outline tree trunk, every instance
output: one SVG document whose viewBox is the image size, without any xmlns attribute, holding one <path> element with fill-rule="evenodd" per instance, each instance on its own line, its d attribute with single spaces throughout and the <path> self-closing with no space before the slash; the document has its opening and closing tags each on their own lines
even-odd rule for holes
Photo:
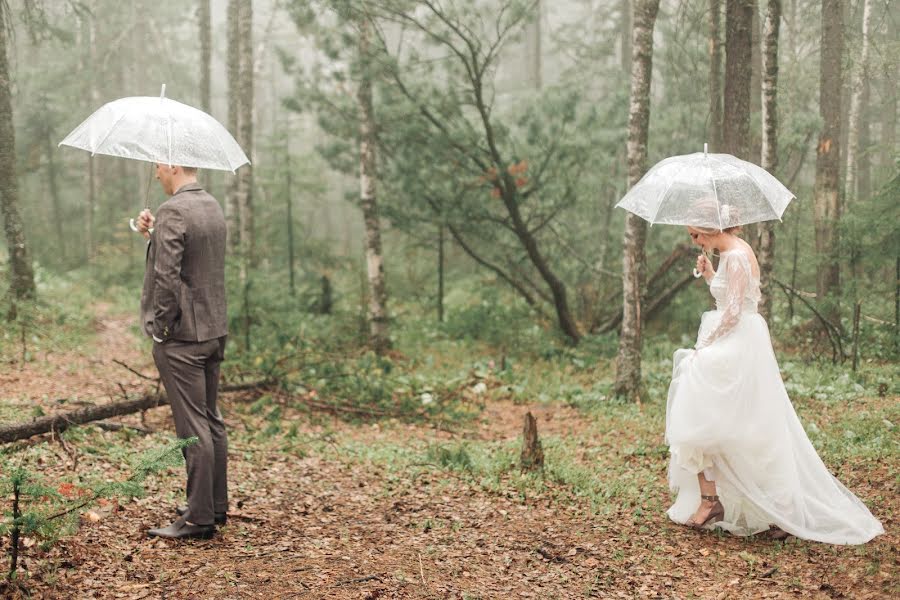
<svg viewBox="0 0 900 600">
<path fill-rule="evenodd" d="M 764 26 L 763 41 L 764 45 L 763 58 L 762 97 L 761 107 L 762 115 L 762 135 L 761 166 L 774 176 L 778 166 L 777 143 L 778 122 L 777 117 L 778 49 L 781 14 L 781 0 L 768 0 Z M 759 224 L 758 260 L 760 271 L 760 284 L 762 299 L 759 309 L 763 316 L 768 322 L 772 314 L 772 298 L 770 280 L 775 258 L 775 228 L 773 220 Z"/>
<path fill-rule="evenodd" d="M 57 238 L 56 243 L 57 250 L 61 261 L 66 261 L 66 246 L 63 225 L 64 220 L 57 175 L 57 169 L 55 161 L 55 154 L 57 149 L 53 139 L 53 132 L 49 124 L 49 114 L 48 117 L 47 128 L 44 134 L 45 150 L 47 161 L 47 176 L 53 209 L 54 231 Z"/>
<path fill-rule="evenodd" d="M 524 472 L 530 472 L 543 469 L 544 463 L 544 456 L 541 443 L 538 436 L 536 420 L 531 412 L 527 412 L 524 418 L 523 437 L 523 445 L 520 457 L 520 469 Z"/>
<path fill-rule="evenodd" d="M 240 87 L 241 83 L 240 72 L 241 40 L 239 24 L 241 11 L 240 6 L 241 0 L 229 0 L 227 11 L 227 70 L 228 92 L 228 130 L 240 143 L 241 139 L 240 128 L 241 123 L 240 114 Z M 240 249 L 240 205 L 238 197 L 239 189 L 239 176 L 235 175 L 231 177 L 227 192 L 226 207 L 228 246 L 233 253 Z"/>
<path fill-rule="evenodd" d="M 210 0 L 198 0 L 198 5 L 197 12 L 199 24 L 200 52 L 200 102 L 202 110 L 211 114 L 211 17 Z"/>
<path fill-rule="evenodd" d="M 897 151 L 896 144 L 896 128 L 898 101 L 897 82 L 900 75 L 900 61 L 883 60 L 883 80 L 882 97 L 884 101 L 881 111 L 881 126 L 879 168 L 882 174 L 876 182 L 876 187 L 881 185 L 895 172 Z M 898 19 L 887 19 L 888 35 L 896 39 L 900 34 L 900 27 L 897 23 Z"/>
<path fill-rule="evenodd" d="M 534 90 L 540 90 L 543 85 L 542 60 L 542 30 L 543 4 L 541 0 L 537 0 L 534 7 L 534 20 L 527 25 L 526 34 L 526 42 L 529 78 Z"/>
<path fill-rule="evenodd" d="M 860 136 L 860 125 L 861 113 L 866 109 L 863 104 L 864 88 L 868 79 L 868 69 L 871 23 L 871 0 L 863 0 L 863 7 L 861 49 L 859 60 L 853 72 L 849 113 L 845 179 L 844 192 L 846 205 L 853 206 L 858 199 L 858 159 Z"/>
<path fill-rule="evenodd" d="M 444 323 L 444 304 L 445 266 L 445 226 L 443 222 L 439 224 L 438 249 L 438 294 L 437 301 L 438 323 Z"/>
<path fill-rule="evenodd" d="M 820 114 L 823 124 L 818 140 L 814 195 L 815 244 L 817 257 L 824 262 L 817 268 L 817 296 L 820 302 L 840 294 L 840 269 L 838 259 L 838 227 L 842 209 L 839 185 L 840 165 L 841 107 L 843 34 L 843 16 L 842 3 L 838 0 L 823 0 L 822 19 L 820 83 Z M 839 311 L 835 302 L 824 311 L 829 320 L 836 321 Z"/>
<path fill-rule="evenodd" d="M 615 394 L 639 402 L 641 397 L 641 355 L 642 339 L 641 300 L 645 262 L 646 221 L 630 213 L 626 217 L 623 259 L 623 320 L 616 365 Z M 633 14 L 632 67 L 627 149 L 629 186 L 634 186 L 646 171 L 648 131 L 649 127 L 653 44 L 653 33 L 660 0 L 638 0 L 635 4 Z"/>
<path fill-rule="evenodd" d="M 621 64 L 622 72 L 626 74 L 630 74 L 631 70 L 632 50 L 631 46 L 632 40 L 632 11 L 631 0 L 620 0 L 620 28 L 621 40 L 620 38 L 621 47 L 620 51 L 621 55 Z"/>
<path fill-rule="evenodd" d="M 240 77 L 239 92 L 239 102 L 240 122 L 239 129 L 241 146 L 248 157 L 252 157 L 254 144 L 254 124 L 253 120 L 254 108 L 253 18 L 253 3 L 249 0 L 242 0 L 239 4 L 238 32 L 240 53 L 239 66 Z M 238 205 L 240 228 L 240 246 L 244 270 L 254 263 L 255 251 L 253 203 L 253 165 L 249 164 L 243 166 L 238 172 Z M 241 279 L 246 282 L 246 272 Z"/>
<path fill-rule="evenodd" d="M 359 128 L 360 168 L 360 198 L 364 219 L 366 242 L 366 256 L 369 290 L 369 308 L 368 315 L 370 339 L 374 350 L 379 354 L 383 353 L 390 347 L 387 296 L 381 238 L 381 231 L 376 199 L 376 150 L 377 144 L 372 92 L 371 70 L 371 23 L 365 18 L 360 21 L 359 43 L 360 79 L 357 94 L 360 124 Z"/>
<path fill-rule="evenodd" d="M 710 68 L 708 78 L 709 108 L 709 120 L 707 130 L 707 141 L 712 152 L 722 152 L 722 83 L 721 79 L 722 63 L 721 38 L 720 28 L 721 18 L 721 7 L 720 0 L 709 0 L 709 46 Z"/>
<path fill-rule="evenodd" d="M 762 108 L 762 79 L 763 75 L 762 34 L 761 29 L 763 25 L 760 21 L 760 0 L 750 0 L 751 4 L 751 65 L 750 88 L 750 120 L 754 123 L 754 116 L 760 115 Z M 749 155 L 752 162 L 760 161 L 761 151 L 761 130 L 751 127 L 749 140 L 750 150 Z"/>
<path fill-rule="evenodd" d="M 724 97 L 723 146 L 726 152 L 744 160 L 750 160 L 750 89 L 752 70 L 752 37 L 751 30 L 753 6 L 753 0 L 726 0 L 726 47 Z"/>
<path fill-rule="evenodd" d="M 2 214 L 10 264 L 10 291 L 15 299 L 26 299 L 35 298 L 36 292 L 33 271 L 29 258 L 23 225 L 19 210 L 19 201 L 15 151 L 15 136 L 11 97 L 11 88 L 6 49 L 9 26 L 6 2 L 0 2 L 0 207 Z"/>
<path fill-rule="evenodd" d="M 295 262 L 294 239 L 293 205 L 292 188 L 292 176 L 289 146 L 284 149 L 287 163 L 286 170 L 286 208 L 288 247 L 289 288 L 291 297 L 295 296 Z"/>
</svg>

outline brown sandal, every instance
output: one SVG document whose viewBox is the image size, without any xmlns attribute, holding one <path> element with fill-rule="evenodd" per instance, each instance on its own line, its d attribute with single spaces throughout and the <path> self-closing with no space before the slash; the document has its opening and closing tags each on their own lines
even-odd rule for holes
<svg viewBox="0 0 900 600">
<path fill-rule="evenodd" d="M 705 520 L 701 523 L 696 523 L 689 519 L 686 525 L 693 529 L 699 530 L 704 528 L 710 522 L 714 523 L 720 521 L 724 518 L 724 508 L 719 499 L 718 495 L 709 496 L 705 495 L 701 495 L 701 499 L 716 503 Z"/>
</svg>

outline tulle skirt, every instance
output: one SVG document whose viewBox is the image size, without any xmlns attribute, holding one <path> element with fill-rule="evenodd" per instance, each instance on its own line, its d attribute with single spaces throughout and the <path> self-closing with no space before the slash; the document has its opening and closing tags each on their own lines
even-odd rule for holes
<svg viewBox="0 0 900 600">
<path fill-rule="evenodd" d="M 673 376 L 667 400 L 666 440 L 670 449 L 669 484 L 678 497 L 667 513 L 674 522 L 685 524 L 701 503 L 697 474 L 702 471 L 708 480 L 714 480 L 725 511 L 724 520 L 715 525 L 738 535 L 753 535 L 774 525 L 800 538 L 835 544 L 861 544 L 884 532 L 882 525 L 858 499 L 828 471 L 809 440 L 791 404 L 781 378 L 766 322 L 758 313 L 745 312 L 734 330 L 701 350 L 681 349 L 674 354 Z M 718 310 L 703 313 L 700 336 L 716 327 L 722 315 Z"/>
</svg>

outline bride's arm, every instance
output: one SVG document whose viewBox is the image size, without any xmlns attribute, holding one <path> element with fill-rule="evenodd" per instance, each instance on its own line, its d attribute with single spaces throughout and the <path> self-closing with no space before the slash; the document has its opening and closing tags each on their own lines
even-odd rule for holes
<svg viewBox="0 0 900 600">
<path fill-rule="evenodd" d="M 727 259 L 725 266 L 720 264 L 720 269 L 724 268 L 727 278 L 726 303 L 721 320 L 716 328 L 701 338 L 695 346 L 698 350 L 707 346 L 731 332 L 740 321 L 744 297 L 749 283 L 750 271 L 749 265 L 745 264 L 742 258 L 732 256 Z"/>
</svg>

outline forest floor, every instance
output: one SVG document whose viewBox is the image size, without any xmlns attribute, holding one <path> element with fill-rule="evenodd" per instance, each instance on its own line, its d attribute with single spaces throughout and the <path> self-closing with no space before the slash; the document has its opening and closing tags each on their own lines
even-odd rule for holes
<svg viewBox="0 0 900 600">
<path fill-rule="evenodd" d="M 22 580 L 33 598 L 217 599 L 374 598 L 900 598 L 897 517 L 900 513 L 900 458 L 896 453 L 897 397 L 872 395 L 848 403 L 800 402 L 801 416 L 813 415 L 829 440 L 847 438 L 847 420 L 865 417 L 885 430 L 878 451 L 834 452 L 825 456 L 834 473 L 872 508 L 888 532 L 865 546 L 840 547 L 789 539 L 785 542 L 692 531 L 668 521 L 667 456 L 663 442 L 664 402 L 647 402 L 642 408 L 609 402 L 592 408 L 547 398 L 530 402 L 514 401 L 490 388 L 476 403 L 477 417 L 453 423 L 388 419 L 359 423 L 302 410 L 272 395 L 262 399 L 249 393 L 225 395 L 221 403 L 230 434 L 230 518 L 212 540 L 180 542 L 146 538 L 146 529 L 167 524 L 183 495 L 183 467 L 172 468 L 148 481 L 146 497 L 105 503 L 83 514 L 78 529 L 48 549 L 26 542 Z M 5 365 L 0 373 L 0 423 L 16 422 L 152 388 L 152 384 L 113 362 L 113 358 L 146 375 L 156 375 L 147 348 L 136 336 L 133 316 L 99 304 L 93 330 L 76 350 L 37 354 L 29 362 Z M 127 458 L 140 450 L 163 446 L 175 435 L 168 406 L 116 420 L 152 432 L 106 431 L 89 425 L 22 443 L 15 454 L 46 481 L 79 483 L 97 475 L 114 480 L 128 474 Z M 524 414 L 534 413 L 548 462 L 543 476 L 521 474 L 516 467 Z"/>
</svg>

